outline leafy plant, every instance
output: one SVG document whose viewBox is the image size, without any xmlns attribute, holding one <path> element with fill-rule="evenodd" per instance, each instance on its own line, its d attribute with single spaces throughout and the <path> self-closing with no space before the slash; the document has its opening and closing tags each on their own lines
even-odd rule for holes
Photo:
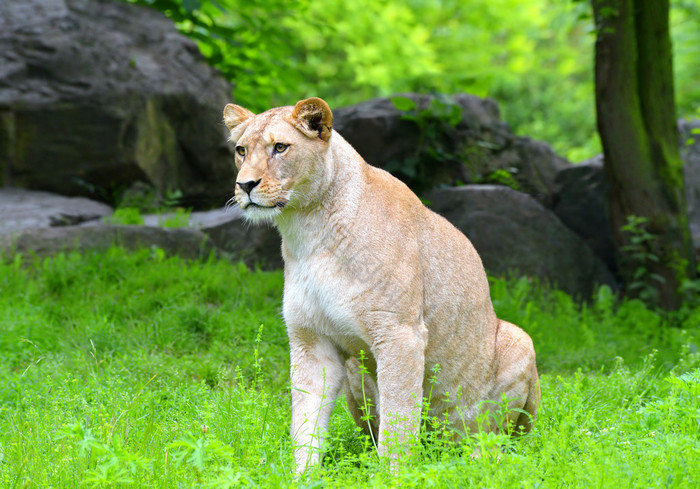
<svg viewBox="0 0 700 489">
<path fill-rule="evenodd" d="M 184 228 L 188 226 L 191 212 L 191 210 L 178 207 L 174 211 L 165 217 L 162 224 L 166 228 Z"/>
<path fill-rule="evenodd" d="M 181 190 L 178 189 L 174 190 L 167 190 L 164 194 L 162 198 L 160 203 L 162 208 L 169 209 L 177 209 L 180 205 L 183 200 L 183 194 Z"/>
<path fill-rule="evenodd" d="M 176 465 L 186 464 L 195 468 L 200 474 L 205 470 L 205 466 L 210 465 L 218 460 L 226 462 L 231 462 L 234 457 L 235 450 L 215 438 L 211 436 L 207 436 L 207 429 L 203 426 L 201 436 L 189 435 L 179 439 L 168 446 L 170 452 Z"/>
<path fill-rule="evenodd" d="M 151 470 L 152 462 L 147 458 L 141 455 L 131 453 L 126 450 L 119 435 L 113 435 L 110 443 L 105 442 L 94 436 L 93 429 L 84 427 L 79 423 L 74 423 L 63 427 L 55 439 L 72 441 L 77 449 L 78 455 L 82 457 L 87 468 L 85 481 L 94 487 L 110 484 L 129 484 L 135 482 L 135 477 L 141 472 Z"/>
<path fill-rule="evenodd" d="M 122 207 L 116 209 L 111 215 L 105 218 L 106 221 L 111 224 L 126 225 L 144 225 L 144 220 L 139 209 L 132 207 Z"/>
<path fill-rule="evenodd" d="M 233 82 L 236 101 L 256 112 L 313 95 L 324 97 L 335 107 L 402 92 L 465 92 L 498 100 L 505 119 L 516 132 L 546 141 L 571 161 L 581 161 L 602 151 L 596 131 L 593 91 L 593 27 L 589 1 L 561 2 L 550 0 L 509 0 L 496 3 L 483 0 L 471 1 L 468 10 L 460 0 L 388 2 L 365 0 L 324 2 L 269 0 L 124 0 L 158 9 L 170 17 L 180 31 L 194 39 L 207 60 Z M 700 43 L 700 0 L 672 0 L 672 17 L 675 77 L 679 114 L 695 114 L 700 96 L 697 80 L 700 75 L 697 47 Z"/>
<path fill-rule="evenodd" d="M 477 183 L 493 183 L 510 187 L 511 188 L 517 190 L 519 189 L 519 185 L 517 181 L 514 177 L 514 173 L 517 173 L 517 168 L 512 168 L 510 169 L 498 169 L 490 173 L 483 177 L 476 179 Z"/>
<path fill-rule="evenodd" d="M 652 282 L 664 282 L 664 278 L 650 271 L 649 262 L 658 262 L 659 258 L 653 251 L 653 243 L 658 238 L 647 230 L 648 218 L 632 215 L 627 217 L 627 222 L 621 229 L 627 236 L 630 243 L 620 248 L 624 259 L 634 270 L 632 279 L 626 283 L 627 290 L 634 296 L 638 297 L 647 303 L 653 305 L 658 304 L 658 291 Z"/>
<path fill-rule="evenodd" d="M 458 157 L 450 152 L 448 148 L 450 138 L 454 136 L 456 127 L 462 119 L 462 108 L 448 96 L 441 94 L 434 94 L 424 108 L 419 107 L 414 100 L 406 97 L 393 97 L 391 100 L 395 107 L 402 112 L 401 118 L 414 124 L 418 130 L 418 139 L 414 146 L 413 154 L 401 161 L 390 161 L 384 168 L 403 179 L 410 187 L 419 191 L 430 187 L 439 175 L 449 170 L 451 166 L 460 164 Z"/>
<path fill-rule="evenodd" d="M 298 88 L 303 82 L 304 75 L 299 54 L 301 45 L 298 39 L 298 30 L 302 25 L 295 21 L 300 15 L 306 28 L 314 22 L 307 14 L 308 0 L 295 0 L 290 2 L 282 0 L 251 1 L 227 0 L 124 0 L 129 2 L 156 8 L 172 19 L 179 30 L 196 41 L 204 57 L 235 85 L 236 98 L 254 111 L 267 109 L 271 105 L 285 104 L 298 95 Z"/>
<path fill-rule="evenodd" d="M 367 431 L 371 440 L 372 445 L 376 450 L 378 447 L 378 440 L 376 440 L 372 429 L 372 422 L 375 421 L 374 417 L 372 413 L 374 407 L 376 407 L 374 401 L 367 396 L 366 387 L 366 379 L 368 378 L 369 372 L 365 364 L 367 358 L 364 351 L 360 349 L 358 360 L 360 364 L 360 368 L 362 396 L 362 403 L 359 407 L 362 414 L 361 419 L 363 422 L 367 424 Z"/>
<path fill-rule="evenodd" d="M 113 224 L 130 225 L 144 225 L 143 213 L 153 213 L 158 215 L 158 225 L 168 228 L 183 228 L 188 227 L 192 209 L 179 206 L 183 199 L 181 190 L 167 191 L 161 197 L 150 185 L 134 185 L 131 190 L 123 194 L 113 214 L 105 218 L 105 221 Z"/>
</svg>

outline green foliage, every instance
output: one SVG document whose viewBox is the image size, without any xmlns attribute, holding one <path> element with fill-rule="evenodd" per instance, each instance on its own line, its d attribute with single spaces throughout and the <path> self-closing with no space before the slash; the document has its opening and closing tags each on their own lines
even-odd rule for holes
<svg viewBox="0 0 700 489">
<path fill-rule="evenodd" d="M 694 487 L 700 478 L 697 455 L 700 444 L 700 352 L 700 307 L 682 318 L 660 315 L 637 300 L 618 301 L 609 289 L 602 287 L 590 303 L 579 307 L 569 296 L 527 280 L 491 279 L 492 297 L 499 316 L 520 325 L 532 336 L 538 356 L 543 400 L 533 432 L 518 439 L 480 432 L 457 443 L 450 443 L 442 421 L 424 414 L 424 426 L 414 452 L 393 472 L 377 457 L 372 443 L 355 425 L 342 399 L 334 408 L 324 464 L 299 479 L 294 476 L 290 437 L 287 335 L 281 319 L 282 272 L 258 272 L 214 258 L 190 262 L 148 249 L 131 253 L 115 247 L 103 253 L 63 254 L 41 260 L 26 256 L 0 260 L 0 479 L 0 487 L 497 487 L 606 487 L 624 480 L 627 487 Z M 502 404 L 495 417 L 506 414 Z M 430 391 L 423 402 L 434 401 Z M 470 457 L 478 448 L 481 457 Z"/>
<path fill-rule="evenodd" d="M 166 215 L 162 223 L 163 227 L 168 228 L 183 228 L 188 226 L 191 212 L 191 210 L 178 207 L 173 210 L 175 211 Z"/>
<path fill-rule="evenodd" d="M 499 169 L 490 173 L 485 176 L 478 179 L 476 183 L 492 183 L 507 186 L 516 190 L 520 189 L 517 180 L 513 177 L 513 172 L 506 169 Z"/>
<path fill-rule="evenodd" d="M 111 224 L 126 225 L 143 225 L 144 221 L 139 209 L 134 207 L 123 207 L 115 209 L 113 214 L 105 218 L 106 221 Z"/>
<path fill-rule="evenodd" d="M 62 427 L 55 438 L 56 441 L 64 440 L 73 445 L 79 456 L 85 457 L 90 465 L 95 467 L 85 472 L 84 482 L 94 487 L 113 484 L 130 484 L 135 482 L 135 477 L 142 475 L 153 468 L 151 460 L 144 456 L 130 453 L 124 447 L 121 437 L 117 434 L 112 436 L 110 443 L 106 443 L 94 436 L 92 427 L 85 429 L 79 422 Z M 91 457 L 94 461 L 90 464 Z"/>
<path fill-rule="evenodd" d="M 418 139 L 414 145 L 414 153 L 402 161 L 389 161 L 384 168 L 398 176 L 412 188 L 420 191 L 430 187 L 446 171 L 452 166 L 461 164 L 459 157 L 451 153 L 445 143 L 453 139 L 455 128 L 462 118 L 462 108 L 448 96 L 436 93 L 425 108 L 418 107 L 415 101 L 406 97 L 393 97 L 391 101 L 397 109 L 403 112 L 401 118 L 414 124 L 418 131 Z"/>
<path fill-rule="evenodd" d="M 697 81 L 700 77 L 700 65 L 697 61 L 700 56 L 700 0 L 671 0 L 671 25 L 674 60 L 674 79 L 678 112 L 682 117 L 700 113 L 700 85 Z"/>
<path fill-rule="evenodd" d="M 658 240 L 658 236 L 652 234 L 647 230 L 648 218 L 631 215 L 627 217 L 627 222 L 621 229 L 630 243 L 621 247 L 622 256 L 626 266 L 634 269 L 632 279 L 625 284 L 629 293 L 641 299 L 652 306 L 658 304 L 658 285 L 665 282 L 664 278 L 650 271 L 649 264 L 653 262 L 658 263 L 660 258 L 653 252 L 654 242 Z"/>
<path fill-rule="evenodd" d="M 181 228 L 188 227 L 192 209 L 179 206 L 183 198 L 181 190 L 167 191 L 161 197 L 154 188 L 144 185 L 136 187 L 121 195 L 116 208 L 113 214 L 103 219 L 106 223 L 122 225 L 144 225 L 143 214 L 148 213 L 158 214 L 158 225 L 167 228 Z"/>
<path fill-rule="evenodd" d="M 625 283 L 626 291 L 630 296 L 639 298 L 650 307 L 658 308 L 659 296 L 658 286 L 666 281 L 664 277 L 652 272 L 651 265 L 659 262 L 659 257 L 654 250 L 660 237 L 648 231 L 649 218 L 631 215 L 627 217 L 627 222 L 621 229 L 627 238 L 628 244 L 621 247 L 622 257 L 622 265 L 632 272 L 632 277 Z M 700 279 L 689 279 L 686 274 L 687 262 L 683 260 L 676 254 L 668 265 L 676 271 L 680 294 L 684 297 L 684 302 L 677 313 L 682 316 L 700 304 Z M 697 270 L 700 271 L 700 263 Z"/>
<path fill-rule="evenodd" d="M 299 29 L 302 25 L 294 19 L 309 21 L 307 8 L 308 0 L 285 1 L 281 0 L 253 0 L 244 2 L 239 0 L 125 0 L 131 3 L 150 6 L 163 12 L 175 22 L 179 30 L 196 41 L 207 60 L 234 83 L 236 99 L 254 110 L 262 110 L 288 101 L 299 93 L 298 88 L 303 82 L 303 72 L 294 28 Z"/>
<path fill-rule="evenodd" d="M 114 197 L 115 207 L 120 208 L 132 208 L 136 209 L 142 214 L 153 213 L 176 209 L 181 206 L 184 197 L 182 191 L 178 189 L 161 192 L 152 186 L 142 182 L 136 182 L 128 188 L 120 189 Z"/>
<path fill-rule="evenodd" d="M 333 107 L 406 91 L 451 93 L 464 92 L 496 98 L 515 132 L 550 142 L 557 152 L 576 162 L 601 152 L 596 130 L 593 91 L 593 56 L 594 28 L 588 2 L 544 0 L 471 1 L 467 9 L 460 0 L 418 0 L 383 2 L 367 0 L 322 2 L 270 0 L 124 0 L 160 9 L 174 21 L 180 31 L 196 40 L 204 56 L 233 83 L 236 101 L 256 112 L 276 105 L 293 104 L 299 99 L 314 95 L 326 98 Z M 700 0 L 673 0 L 672 21 L 677 101 L 680 115 L 692 114 L 699 107 L 700 89 L 696 82 L 700 75 Z"/>
<path fill-rule="evenodd" d="M 165 228 L 183 228 L 188 227 L 191 213 L 191 209 L 186 209 L 181 207 L 177 207 L 173 209 L 166 208 L 160 209 L 156 212 L 159 217 L 159 225 Z M 140 209 L 132 207 L 117 207 L 113 214 L 103 219 L 108 223 L 120 225 L 144 225 L 144 220 Z"/>
<path fill-rule="evenodd" d="M 183 199 L 183 194 L 181 190 L 177 189 L 172 191 L 166 191 L 160 202 L 162 208 L 169 209 L 177 209 Z"/>
<path fill-rule="evenodd" d="M 687 140 L 686 138 L 685 144 L 686 146 L 690 146 L 694 145 L 697 139 L 700 138 L 700 128 L 693 128 L 690 132 L 690 136 Z M 699 105 L 696 111 L 695 116 L 696 117 L 700 118 L 700 107 Z M 688 117 L 689 121 L 692 118 Z"/>
<path fill-rule="evenodd" d="M 433 94 L 427 106 L 419 107 L 416 101 L 407 97 L 399 96 L 390 98 L 393 104 L 402 113 L 401 118 L 415 125 L 418 136 L 413 148 L 413 153 L 403 160 L 393 160 L 385 164 L 384 168 L 400 178 L 418 193 L 438 185 L 455 182 L 454 175 L 462 173 L 462 167 L 467 166 L 473 183 L 493 183 L 508 186 L 516 190 L 520 187 L 513 175 L 518 169 L 499 169 L 483 175 L 472 161 L 481 159 L 473 157 L 479 153 L 479 148 L 455 148 L 454 142 L 462 139 L 455 129 L 462 120 L 462 108 L 450 97 L 443 94 Z"/>
</svg>

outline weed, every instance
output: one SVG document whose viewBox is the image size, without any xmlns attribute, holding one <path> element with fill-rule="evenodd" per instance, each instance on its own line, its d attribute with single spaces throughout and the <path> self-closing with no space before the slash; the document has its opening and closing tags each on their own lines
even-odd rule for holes
<svg viewBox="0 0 700 489">
<path fill-rule="evenodd" d="M 158 224 L 166 228 L 183 228 L 188 226 L 192 209 L 179 207 L 184 198 L 181 190 L 167 191 L 161 198 L 155 189 L 145 184 L 141 185 L 135 185 L 133 189 L 123 194 L 113 214 L 104 218 L 105 223 L 123 225 L 144 225 L 143 214 L 154 213 L 158 215 Z"/>
<path fill-rule="evenodd" d="M 659 263 L 659 257 L 652 251 L 654 241 L 659 238 L 648 231 L 647 227 L 649 220 L 644 217 L 631 215 L 627 217 L 627 223 L 620 229 L 628 236 L 629 244 L 621 247 L 623 258 L 634 271 L 631 279 L 625 284 L 628 291 L 645 302 L 652 305 L 658 304 L 658 291 L 653 282 L 662 283 L 666 280 L 659 275 L 651 272 L 649 266 L 650 262 Z"/>
<path fill-rule="evenodd" d="M 375 406 L 372 400 L 367 394 L 366 383 L 369 373 L 365 363 L 367 359 L 365 352 L 360 349 L 358 360 L 360 364 L 360 369 L 362 396 L 363 401 L 360 409 L 362 413 L 361 420 L 367 424 L 367 431 L 371 440 L 372 445 L 376 451 L 378 448 L 378 440 L 376 440 L 372 427 L 372 422 L 374 421 L 374 417 L 372 411 Z"/>
<path fill-rule="evenodd" d="M 104 218 L 109 224 L 128 225 L 144 225 L 144 220 L 139 209 L 134 207 L 122 207 L 116 209 L 111 215 Z"/>
<path fill-rule="evenodd" d="M 482 177 L 477 175 L 475 179 L 475 183 L 489 183 L 507 186 L 515 190 L 519 190 L 520 186 L 514 176 L 518 172 L 518 168 L 514 168 L 502 169 L 498 169 Z"/>
<path fill-rule="evenodd" d="M 191 210 L 178 207 L 177 206 L 172 213 L 168 214 L 163 221 L 163 227 L 168 228 L 183 228 L 188 226 L 191 212 Z"/>
<path fill-rule="evenodd" d="M 626 285 L 627 292 L 633 297 L 637 297 L 653 308 L 658 308 L 659 292 L 656 286 L 665 282 L 663 277 L 651 271 L 651 263 L 659 263 L 659 258 L 654 251 L 658 236 L 648 231 L 649 218 L 632 215 L 627 217 L 627 222 L 621 229 L 627 236 L 629 244 L 621 247 L 623 264 L 634 273 Z M 688 262 L 675 253 L 669 261 L 668 266 L 676 272 L 676 277 L 679 284 L 678 292 L 684 300 L 678 311 L 669 312 L 665 311 L 663 313 L 681 317 L 691 315 L 700 305 L 700 278 L 693 280 L 687 278 L 686 273 Z M 700 263 L 697 269 L 700 273 Z"/>
</svg>

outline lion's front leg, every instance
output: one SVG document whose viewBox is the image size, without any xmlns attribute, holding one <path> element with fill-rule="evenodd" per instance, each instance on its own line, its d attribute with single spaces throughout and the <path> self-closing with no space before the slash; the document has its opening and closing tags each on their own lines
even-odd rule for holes
<svg viewBox="0 0 700 489">
<path fill-rule="evenodd" d="M 377 364 L 377 381 L 380 401 L 379 428 L 379 455 L 388 456 L 394 461 L 410 452 L 411 447 L 419 430 L 423 390 L 422 386 L 424 373 L 424 352 L 425 344 L 422 338 L 410 333 L 410 335 L 401 335 L 392 341 L 381 342 L 373 349 Z"/>
<path fill-rule="evenodd" d="M 292 416 L 291 421 L 291 435 L 295 448 L 295 459 L 297 473 L 303 472 L 306 468 L 317 464 L 320 460 L 323 437 L 328 429 L 330 415 L 344 379 L 344 367 L 336 348 L 328 339 L 307 330 L 296 330 L 289 333 L 291 359 Z"/>
</svg>

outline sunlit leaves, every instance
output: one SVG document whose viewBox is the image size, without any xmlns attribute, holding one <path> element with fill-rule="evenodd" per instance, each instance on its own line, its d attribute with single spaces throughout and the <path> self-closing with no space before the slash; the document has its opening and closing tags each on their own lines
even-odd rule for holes
<svg viewBox="0 0 700 489">
<path fill-rule="evenodd" d="M 196 40 L 206 58 L 234 83 L 234 100 L 256 112 L 275 105 L 290 104 L 313 95 L 327 99 L 333 108 L 375 97 L 410 91 L 452 93 L 465 92 L 498 100 L 503 116 L 516 133 L 529 135 L 551 143 L 557 152 L 576 162 L 601 152 L 596 131 L 593 92 L 593 23 L 589 0 L 504 0 L 497 2 L 486 0 L 416 0 L 380 2 L 369 0 L 311 2 L 307 0 L 125 0 L 134 3 L 150 5 L 166 13 L 183 32 Z M 700 62 L 700 0 L 674 0 L 672 14 L 677 104 L 680 116 L 692 113 L 700 104 Z"/>
</svg>

